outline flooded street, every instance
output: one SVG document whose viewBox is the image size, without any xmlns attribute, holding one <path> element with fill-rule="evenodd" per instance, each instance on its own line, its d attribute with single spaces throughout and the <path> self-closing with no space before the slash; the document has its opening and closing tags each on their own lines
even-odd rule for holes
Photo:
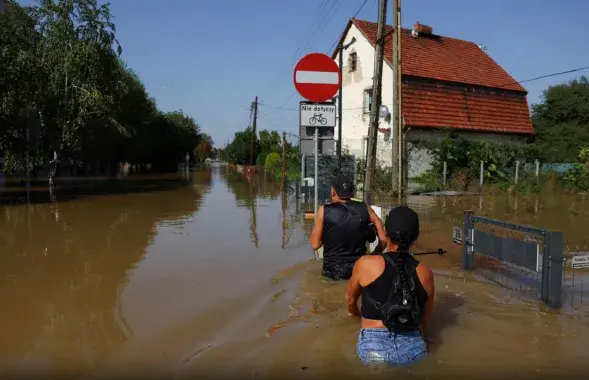
<svg viewBox="0 0 589 380">
<path fill-rule="evenodd" d="M 361 366 L 354 350 L 360 321 L 347 316 L 344 299 L 346 284 L 324 280 L 307 242 L 311 221 L 304 221 L 291 193 L 286 201 L 275 184 L 249 185 L 242 177 L 221 167 L 193 173 L 190 187 L 132 194 L 89 196 L 59 202 L 4 206 L 0 218 L 0 296 L 3 311 L 0 315 L 0 374 L 1 378 L 58 375 L 62 377 L 133 375 L 144 377 L 161 375 L 188 376 L 198 374 L 225 375 L 242 374 L 250 378 L 322 378 L 332 374 L 345 378 L 407 376 L 427 378 L 436 375 L 474 374 L 495 376 L 515 372 L 525 375 L 581 373 L 589 357 L 586 347 L 589 331 L 586 309 L 551 311 L 538 301 L 521 297 L 518 293 L 483 282 L 458 268 L 460 247 L 451 243 L 451 227 L 461 225 L 463 210 L 471 208 L 480 215 L 565 231 L 567 244 L 581 246 L 589 241 L 589 210 L 583 197 L 538 198 L 530 197 L 449 198 L 413 197 L 408 201 L 422 216 L 420 247 L 449 249 L 449 256 L 424 258 L 436 271 L 437 302 L 434 319 L 426 335 L 433 353 L 421 362 L 405 369 L 373 370 Z"/>
</svg>

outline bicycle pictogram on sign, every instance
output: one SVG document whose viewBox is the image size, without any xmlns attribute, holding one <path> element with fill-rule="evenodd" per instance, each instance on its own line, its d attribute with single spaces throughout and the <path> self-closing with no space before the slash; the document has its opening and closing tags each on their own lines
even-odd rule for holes
<svg viewBox="0 0 589 380">
<path fill-rule="evenodd" d="M 311 125 L 315 125 L 318 121 L 321 125 L 325 125 L 327 123 L 327 119 L 320 113 L 319 114 L 315 113 L 314 116 L 309 119 L 309 124 Z"/>
</svg>

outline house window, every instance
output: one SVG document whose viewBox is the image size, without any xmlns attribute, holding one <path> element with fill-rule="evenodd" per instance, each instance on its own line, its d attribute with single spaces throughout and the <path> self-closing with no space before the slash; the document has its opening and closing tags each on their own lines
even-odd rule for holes
<svg viewBox="0 0 589 380">
<path fill-rule="evenodd" d="M 351 52 L 349 55 L 348 60 L 348 64 L 349 72 L 355 72 L 357 67 L 357 53 L 355 52 Z"/>
<path fill-rule="evenodd" d="M 368 136 L 362 136 L 362 144 L 361 142 L 362 148 L 362 157 L 363 159 L 367 159 L 367 154 L 368 140 Z"/>
<path fill-rule="evenodd" d="M 363 113 L 367 114 L 370 113 L 372 104 L 372 89 L 365 89 L 364 92 L 364 102 Z"/>
</svg>

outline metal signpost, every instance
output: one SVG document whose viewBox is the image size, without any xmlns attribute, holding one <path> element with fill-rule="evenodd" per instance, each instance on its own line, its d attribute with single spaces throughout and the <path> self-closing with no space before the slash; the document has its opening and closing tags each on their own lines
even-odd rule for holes
<svg viewBox="0 0 589 380">
<path fill-rule="evenodd" d="M 301 58 L 294 69 L 293 78 L 295 87 L 301 96 L 310 102 L 300 102 L 300 128 L 305 127 L 310 127 L 314 129 L 314 218 L 317 219 L 318 201 L 318 166 L 319 132 L 319 128 L 334 128 L 336 124 L 336 106 L 332 103 L 325 103 L 330 100 L 338 93 L 341 80 L 340 69 L 331 57 L 322 53 L 312 53 Z"/>
</svg>

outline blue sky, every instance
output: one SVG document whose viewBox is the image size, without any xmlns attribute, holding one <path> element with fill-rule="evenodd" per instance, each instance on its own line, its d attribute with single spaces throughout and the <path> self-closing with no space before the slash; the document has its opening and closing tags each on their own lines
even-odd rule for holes
<svg viewBox="0 0 589 380">
<path fill-rule="evenodd" d="M 292 81 L 292 69 L 302 54 L 314 51 L 326 52 L 364 0 L 328 0 L 325 7 L 322 0 L 112 0 L 111 5 L 124 58 L 143 80 L 148 90 L 163 110 L 182 110 L 193 117 L 218 145 L 224 145 L 236 131 L 248 126 L 249 106 L 257 94 L 261 103 L 258 128 L 283 130 L 297 133 L 297 112 L 293 111 L 301 99 L 295 91 Z M 586 17 L 589 13 L 589 0 L 402 0 L 402 22 L 404 27 L 411 27 L 416 21 L 433 26 L 435 33 L 476 42 L 486 47 L 489 54 L 518 81 L 589 65 L 589 52 L 586 48 L 589 28 Z M 589 75 L 587 71 L 553 77 L 522 84 L 529 92 L 528 101 L 533 104 L 541 99 L 542 92 L 547 86 L 564 82 L 582 74 Z M 377 0 L 368 0 L 358 17 L 374 21 L 377 17 Z M 392 1 L 390 0 L 386 23 L 390 23 Z M 288 100 L 281 112 L 276 109 Z M 21 1 L 29 5 L 33 0 Z"/>
</svg>

